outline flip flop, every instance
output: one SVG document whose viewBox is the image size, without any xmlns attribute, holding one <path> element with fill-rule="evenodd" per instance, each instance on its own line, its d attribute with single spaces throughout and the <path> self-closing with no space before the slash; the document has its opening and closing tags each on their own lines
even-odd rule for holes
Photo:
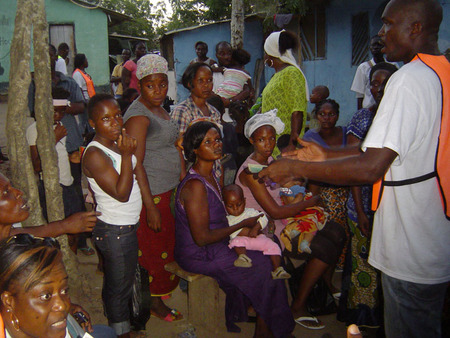
<svg viewBox="0 0 450 338">
<path fill-rule="evenodd" d="M 164 317 L 161 315 L 151 310 L 151 315 L 152 315 L 160 319 L 165 321 L 170 322 L 178 321 L 183 319 L 183 315 L 178 311 L 175 309 L 171 309 L 171 311 Z"/>
<path fill-rule="evenodd" d="M 303 316 L 295 319 L 295 322 L 300 325 L 308 329 L 317 330 L 325 328 L 325 325 L 315 317 L 309 316 Z M 307 323 L 310 322 L 310 324 Z"/>
</svg>

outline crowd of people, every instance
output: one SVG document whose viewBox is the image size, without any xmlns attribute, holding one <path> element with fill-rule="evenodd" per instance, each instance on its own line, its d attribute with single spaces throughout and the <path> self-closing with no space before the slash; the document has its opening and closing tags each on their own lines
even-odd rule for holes
<svg viewBox="0 0 450 338">
<path fill-rule="evenodd" d="M 68 46 L 50 47 L 55 140 L 66 219 L 38 227 L 11 226 L 28 218 L 28 207 L 21 191 L 14 189 L 8 179 L 0 173 L 0 319 L 0 331 L 8 337 L 39 336 L 53 337 L 74 336 L 85 330 L 95 337 L 130 337 L 133 330 L 145 329 L 145 322 L 133 322 L 130 307 L 136 268 L 148 275 L 151 315 L 171 323 L 183 319 L 183 314 L 163 303 L 179 285 L 180 279 L 163 268 L 175 260 L 183 270 L 215 278 L 226 295 L 225 318 L 228 332 L 241 332 L 237 323 L 249 320 L 249 313 L 256 313 L 254 337 L 290 337 L 296 324 L 308 329 L 321 329 L 326 326 L 307 306 L 309 296 L 321 278 L 339 306 L 337 318 L 349 325 L 377 328 L 388 337 L 440 337 L 443 302 L 450 278 L 448 210 L 448 130 L 450 65 L 437 49 L 437 35 L 443 11 L 437 0 L 390 0 L 382 14 L 383 28 L 370 40 L 373 59 L 359 66 L 351 89 L 357 93 L 357 109 L 348 125 L 338 125 L 340 110 L 339 101 L 324 84 L 309 89 L 307 80 L 294 56 L 299 38 L 290 31 L 271 32 L 264 44 L 264 63 L 276 71 L 257 99 L 246 66 L 252 56 L 243 49 L 233 49 L 227 41 L 218 42 L 215 49 L 217 62 L 208 56 L 208 45 L 200 40 L 195 45 L 196 56 L 182 74 L 182 84 L 191 94 L 169 111 L 165 104 L 169 86 L 167 61 L 157 54 L 147 54 L 144 42 L 137 43 L 133 54 L 125 48 L 111 76 L 111 94 L 96 93 L 85 54 L 76 54 L 72 78 L 65 70 Z M 65 271 L 57 241 L 46 236 L 91 232 L 104 276 L 102 298 L 109 327 L 91 325 L 87 311 L 69 301 Z M 293 258 L 306 260 L 290 305 L 285 280 L 293 277 L 285 262 Z M 35 122 L 27 132 L 33 166 L 42 187 L 42 169 L 36 140 L 38 132 Z M 85 212 L 81 176 L 85 175 L 97 212 Z M 78 240 L 78 247 L 86 254 L 92 254 L 83 234 Z M 342 283 L 332 284 L 335 271 L 342 271 Z M 381 178 L 382 192 L 370 185 Z M 41 188 L 41 203 L 45 217 L 45 195 Z M 308 114 L 307 101 L 316 105 Z"/>
</svg>

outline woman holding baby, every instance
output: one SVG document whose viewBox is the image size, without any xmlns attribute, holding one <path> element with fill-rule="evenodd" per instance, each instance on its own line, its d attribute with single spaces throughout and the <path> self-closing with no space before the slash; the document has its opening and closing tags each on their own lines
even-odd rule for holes
<svg viewBox="0 0 450 338">
<path fill-rule="evenodd" d="M 284 129 L 284 124 L 276 114 L 276 109 L 263 114 L 257 114 L 248 120 L 244 128 L 244 133 L 254 148 L 253 152 L 242 165 L 237 174 L 236 183 L 243 188 L 247 206 L 265 212 L 267 216 L 275 221 L 275 235 L 279 238 L 284 226 L 280 220 L 295 216 L 300 212 L 319 203 L 319 197 L 286 205 L 282 205 L 280 197 L 280 188 L 270 182 L 263 182 L 248 170 L 249 166 L 268 165 L 273 161 L 272 154 L 276 144 L 276 135 L 282 133 Z M 298 293 L 291 306 L 291 310 L 297 323 L 307 328 L 316 329 L 325 328 L 324 324 L 315 317 L 311 317 L 306 310 L 306 302 L 307 298 L 318 279 L 324 274 L 328 267 L 335 264 L 344 245 L 345 233 L 338 225 L 328 222 L 321 231 L 317 232 L 310 245 L 312 253 L 308 262 L 298 289 Z"/>
<path fill-rule="evenodd" d="M 255 337 L 288 337 L 295 326 L 288 304 L 284 281 L 271 278 L 272 265 L 270 259 L 259 251 L 248 250 L 247 255 L 252 259 L 252 267 L 244 268 L 235 266 L 236 253 L 228 247 L 230 235 L 238 229 L 254 227 L 261 215 L 246 219 L 232 226 L 228 225 L 227 216 L 218 180 L 213 171 L 213 162 L 222 157 L 222 140 L 219 127 L 214 123 L 207 121 L 201 121 L 190 126 L 184 135 L 183 146 L 187 160 L 194 163 L 188 174 L 178 187 L 175 203 L 176 221 L 176 236 L 175 259 L 182 268 L 191 272 L 207 275 L 215 278 L 226 295 L 226 323 L 228 331 L 239 332 L 239 327 L 234 323 L 246 321 L 248 317 L 247 310 L 249 305 L 253 306 L 257 314 Z"/>
</svg>

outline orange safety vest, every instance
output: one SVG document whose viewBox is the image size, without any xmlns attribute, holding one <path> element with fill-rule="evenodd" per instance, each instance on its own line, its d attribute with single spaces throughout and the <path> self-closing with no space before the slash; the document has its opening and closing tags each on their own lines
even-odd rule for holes
<svg viewBox="0 0 450 338">
<path fill-rule="evenodd" d="M 0 314 L 0 338 L 5 338 L 5 332 L 3 320 L 2 321 L 2 317 Z"/>
<path fill-rule="evenodd" d="M 77 69 L 74 70 L 73 75 L 77 72 L 79 72 L 82 76 L 86 83 L 89 97 L 91 97 L 95 95 L 95 90 L 94 85 L 92 79 L 89 75 L 77 68 Z"/>
<path fill-rule="evenodd" d="M 438 56 L 418 53 L 412 61 L 417 60 L 421 61 L 435 72 L 439 78 L 441 85 L 442 99 L 441 122 L 441 126 L 436 154 L 435 167 L 435 171 L 431 173 L 415 178 L 399 181 L 384 181 L 384 179 L 380 179 L 373 185 L 372 202 L 372 210 L 375 211 L 378 207 L 382 197 L 384 186 L 398 186 L 412 184 L 424 181 L 436 176 L 440 191 L 440 195 L 446 217 L 450 220 L 450 210 L 449 206 L 450 190 L 450 167 L 449 163 L 450 155 L 450 64 L 446 58 L 442 55 Z"/>
</svg>

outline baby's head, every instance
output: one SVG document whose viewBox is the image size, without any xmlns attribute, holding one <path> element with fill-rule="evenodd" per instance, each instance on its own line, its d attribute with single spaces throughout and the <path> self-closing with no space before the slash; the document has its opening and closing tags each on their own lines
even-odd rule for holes
<svg viewBox="0 0 450 338">
<path fill-rule="evenodd" d="M 241 187 L 235 184 L 231 184 L 224 187 L 222 191 L 223 198 L 226 210 L 229 215 L 235 216 L 239 216 L 244 212 L 245 208 L 245 199 L 243 193 L 243 191 Z"/>
<path fill-rule="evenodd" d="M 290 135 L 288 134 L 284 134 L 280 136 L 279 137 L 277 141 L 277 146 L 281 154 L 283 154 L 286 150 L 290 143 Z"/>
<path fill-rule="evenodd" d="M 329 97 L 329 91 L 328 87 L 321 85 L 320 85 L 313 88 L 310 97 L 310 102 L 314 104 L 318 103 L 324 100 Z"/>
<path fill-rule="evenodd" d="M 249 63 L 251 59 L 251 55 L 246 50 L 242 49 L 234 49 L 232 53 L 232 59 L 234 63 L 240 66 L 243 66 Z"/>
</svg>

